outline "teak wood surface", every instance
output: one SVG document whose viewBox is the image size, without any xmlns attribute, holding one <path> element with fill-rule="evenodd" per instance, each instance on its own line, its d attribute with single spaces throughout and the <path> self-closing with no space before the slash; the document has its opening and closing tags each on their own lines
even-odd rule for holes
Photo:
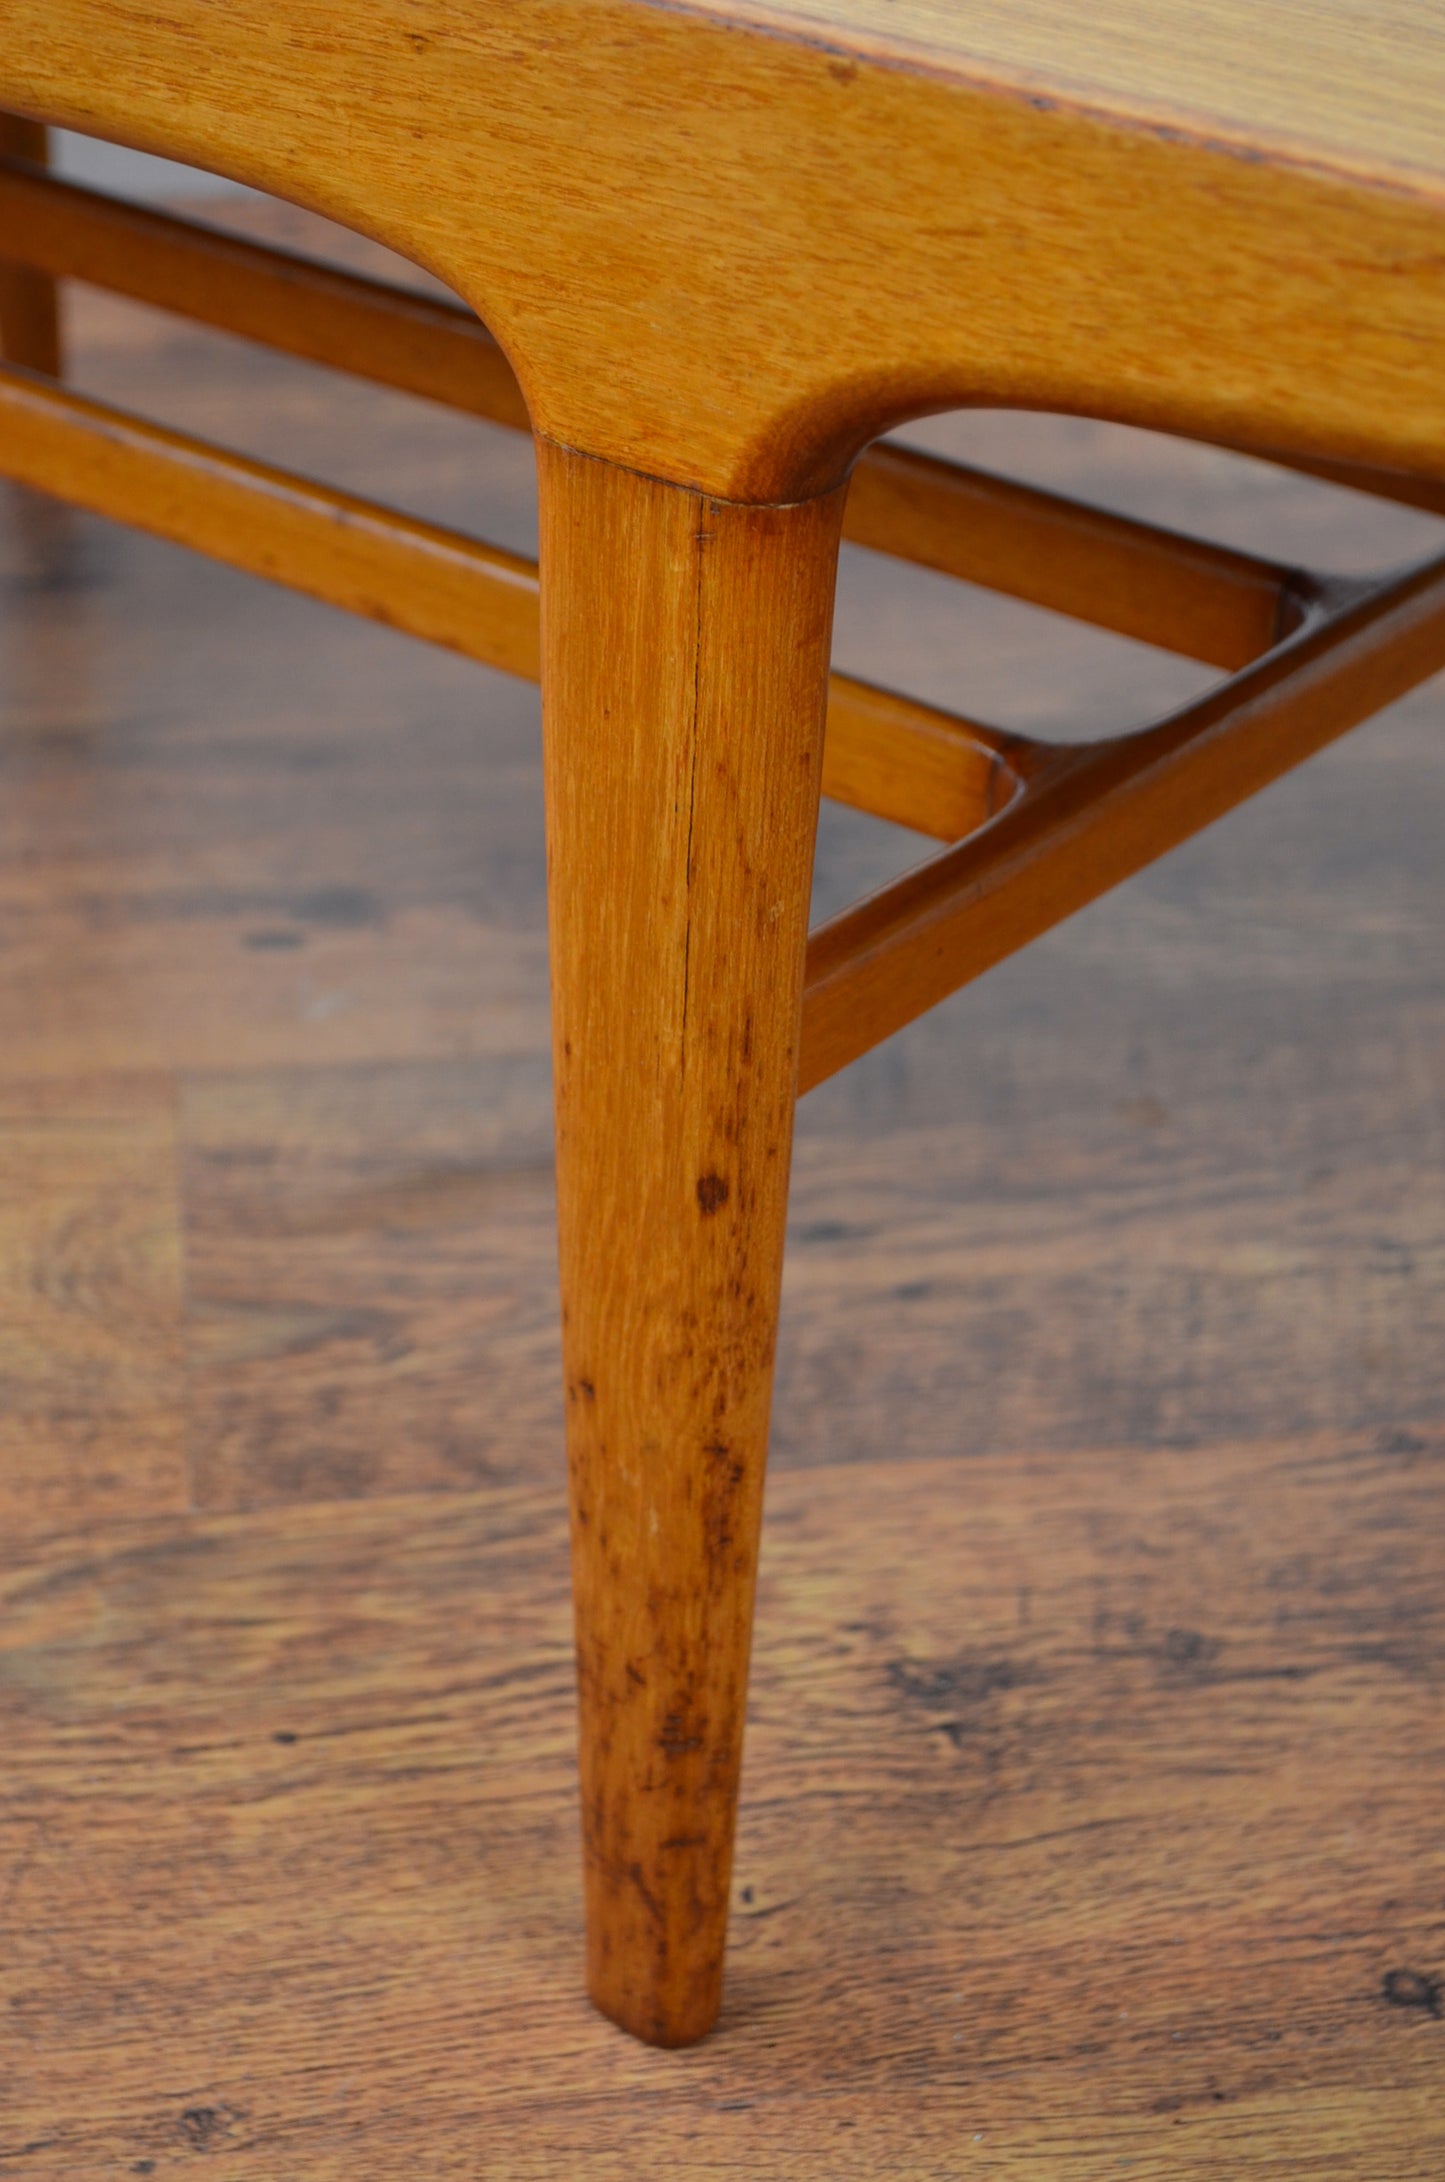
<svg viewBox="0 0 1445 2182">
<path fill-rule="evenodd" d="M 1445 1240 L 1441 693 L 1423 689 L 800 1103 L 728 1971 L 718 2032 L 689 2053 L 657 2053 L 612 2031 L 584 2001 L 550 1114 L 541 753 L 534 690 L 107 522 L 0 491 L 0 1728 L 0 2168 L 26 2182 L 106 2176 L 626 2178 L 1007 2177 L 1023 2182 L 1435 2182 L 1445 2162 L 1441 1298 Z M 75 290 L 66 293 L 67 352 L 80 390 L 456 527 L 480 498 L 509 549 L 533 553 L 526 443 Z M 1153 715 L 1201 689 L 1195 667 L 844 549 L 835 664 L 1045 735 Z M 1382 567 L 1425 552 L 1440 526 L 1267 469 L 1072 423 L 981 417 L 935 427 L 935 447 L 1160 520 L 1191 519 L 1262 559 Z M 852 811 L 824 809 L 814 913 L 825 917 L 919 851 Z"/>
<path fill-rule="evenodd" d="M 1445 74 L 1433 9 L 1422 2 L 1371 12 L 1368 38 L 1333 32 L 1341 10 L 1311 1 L 1120 7 L 1109 49 L 1173 46 L 1169 76 L 1091 73 L 1100 38 L 1058 0 L 1035 19 L 1053 61 L 991 60 L 970 1 L 927 11 L 928 48 L 841 4 L 822 32 L 732 7 L 654 7 L 641 0 L 516 0 L 503 10 L 434 0 L 229 0 L 7 0 L 0 105 L 207 166 L 338 218 L 430 268 L 476 308 L 516 367 L 535 428 L 560 442 L 727 498 L 782 501 L 830 488 L 860 446 L 899 419 L 969 402 L 1079 411 L 1211 437 L 1445 473 L 1437 372 L 1445 299 L 1436 268 L 1445 209 L 1445 147 L 1434 132 Z M 1238 68 L 1214 67 L 1200 111 L 1189 113 L 1201 15 Z M 1246 90 L 1261 62 L 1261 41 L 1278 64 L 1276 98 L 1260 108 Z"/>
<path fill-rule="evenodd" d="M 718 2006 L 794 1097 L 983 968 L 1221 812 L 1436 665 L 1445 630 L 1433 564 L 1249 665 L 1241 625 L 1259 607 L 1283 636 L 1271 573 L 1171 557 L 1188 592 L 1230 593 L 1227 630 L 1199 628 L 1193 649 L 1240 670 L 1229 690 L 1146 738 L 1077 761 L 1054 754 L 982 835 L 804 945 L 817 796 L 825 783 L 829 621 L 848 473 L 866 445 L 899 421 L 970 404 L 1077 412 L 1426 485 L 1445 480 L 1443 59 L 1430 9 L 1387 9 L 1363 41 L 1330 6 L 1164 8 L 1120 0 L 1079 29 L 1064 6 L 653 7 L 642 0 L 518 0 L 504 11 L 418 1 L 11 0 L 0 58 L 11 153 L 34 155 L 33 126 L 53 121 L 196 162 L 338 219 L 438 275 L 486 322 L 515 377 L 539 451 L 541 653 L 530 569 L 233 462 L 8 377 L 2 398 L 13 472 L 111 511 L 104 485 L 165 535 L 255 533 L 229 557 L 353 604 L 453 642 L 475 599 L 474 647 L 544 681 L 560 1208 L 592 1995 L 621 2024 L 663 2045 L 699 2038 Z M 926 716 L 913 718 L 913 787 L 901 801 L 880 790 L 888 699 L 844 689 L 851 732 L 833 777 L 867 807 L 917 820 L 941 746 Z M 5 354 L 44 375 L 59 361 L 45 274 L 4 272 Z M 933 833 L 994 816 L 1001 751 L 963 733 Z M 1031 508 L 992 496 L 1006 541 L 1027 532 Z M 333 324 L 364 297 L 297 295 Z M 887 461 L 869 466 L 875 524 L 887 525 Z M 507 399 L 494 352 L 473 341 L 477 372 Z M 326 583 L 305 573 L 325 531 Z"/>
</svg>

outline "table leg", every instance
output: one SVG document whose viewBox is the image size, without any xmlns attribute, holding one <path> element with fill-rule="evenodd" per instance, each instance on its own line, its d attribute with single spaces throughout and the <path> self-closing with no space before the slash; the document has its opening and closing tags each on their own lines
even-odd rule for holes
<svg viewBox="0 0 1445 2182">
<path fill-rule="evenodd" d="M 675 2046 L 703 2036 L 719 2009 L 795 1094 L 800 994 L 816 818 L 841 494 L 783 509 L 725 504 L 541 441 L 544 701 L 561 1266 L 579 1692 L 590 1994 L 603 2011 L 642 2039 Z"/>
<path fill-rule="evenodd" d="M 50 276 L 0 258 L 0 358 L 57 378 L 61 373 L 61 355 L 57 283 Z M 47 164 L 47 131 L 43 125 L 0 111 L 0 156 L 19 157 L 40 165 Z"/>
</svg>

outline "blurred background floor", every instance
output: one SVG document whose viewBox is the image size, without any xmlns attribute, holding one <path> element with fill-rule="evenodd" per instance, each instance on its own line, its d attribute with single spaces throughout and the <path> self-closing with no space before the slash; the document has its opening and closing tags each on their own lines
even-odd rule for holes
<svg viewBox="0 0 1445 2182">
<path fill-rule="evenodd" d="M 1445 695 L 1428 687 L 814 1093 L 800 1108 L 729 1999 L 717 2037 L 686 2057 L 644 2053 L 581 2001 L 552 1203 L 540 759 L 535 691 L 160 544 L 0 487 L 0 1719 L 0 2169 L 39 2177 L 182 2172 L 203 2151 L 240 2177 L 636 2174 L 1435 2177 L 1445 2161 L 1445 1747 L 1445 1343 Z M 536 536 L 530 447 L 515 436 L 76 290 L 67 299 L 73 383 L 150 415 L 527 550 Z M 847 548 L 839 598 L 838 663 L 1000 724 L 1067 736 L 1140 722 L 1201 688 L 1206 670 Z M 1076 420 L 972 415 L 916 428 L 919 443 L 1318 567 L 1373 567 L 1425 549 L 1445 526 L 1241 460 Z M 816 896 L 829 911 L 924 852 L 914 836 L 825 807 Z M 383 254 L 283 208 L 235 198 L 205 216 L 373 266 Z"/>
</svg>

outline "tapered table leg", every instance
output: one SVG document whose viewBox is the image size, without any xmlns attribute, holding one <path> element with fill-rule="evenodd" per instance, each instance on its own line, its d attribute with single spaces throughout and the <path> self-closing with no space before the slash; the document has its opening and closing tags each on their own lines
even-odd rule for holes
<svg viewBox="0 0 1445 2182">
<path fill-rule="evenodd" d="M 662 2045 L 696 2040 L 713 2024 L 720 1998 L 795 1094 L 800 993 L 816 820 L 840 494 L 791 508 L 754 508 L 719 502 L 541 442 L 544 699 L 561 1264 L 578 1667 L 590 1989 L 597 2006 L 632 2033 Z"/>
<path fill-rule="evenodd" d="M 57 285 L 52 277 L 0 257 L 0 355 L 5 361 L 58 377 L 62 369 Z M 47 162 L 47 130 L 41 125 L 0 111 L 0 156 L 23 158 L 39 165 Z"/>
</svg>

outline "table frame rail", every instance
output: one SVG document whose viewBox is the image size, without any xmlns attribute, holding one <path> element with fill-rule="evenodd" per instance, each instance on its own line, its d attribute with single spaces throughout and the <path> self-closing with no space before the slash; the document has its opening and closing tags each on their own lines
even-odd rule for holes
<svg viewBox="0 0 1445 2182">
<path fill-rule="evenodd" d="M 1445 664 L 1445 559 L 1353 587 L 886 441 L 866 450 L 854 468 L 842 531 L 850 542 L 1227 670 L 1230 678 L 1193 705 L 1150 727 L 1078 747 L 1013 734 L 839 673 L 830 677 L 822 793 L 948 844 L 938 855 L 813 931 L 803 997 L 800 1094 Z M 540 676 L 538 567 L 526 558 L 60 389 L 55 282 L 69 278 L 520 431 L 529 429 L 525 396 L 501 347 L 465 305 L 353 273 L 60 180 L 44 171 L 44 130 L 0 116 L 0 222 L 6 233 L 4 351 L 21 361 L 0 368 L 0 474 L 530 680 Z M 1272 453 L 1263 459 L 1432 512 L 1445 514 L 1445 485 L 1376 469 Z"/>
</svg>

